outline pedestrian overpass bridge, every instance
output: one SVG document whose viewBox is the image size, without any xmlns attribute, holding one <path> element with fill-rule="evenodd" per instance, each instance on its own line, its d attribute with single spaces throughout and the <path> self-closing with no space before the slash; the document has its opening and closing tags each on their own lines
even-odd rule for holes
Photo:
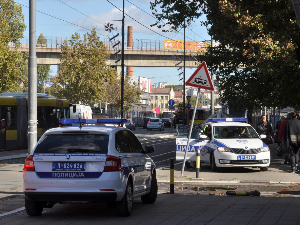
<svg viewBox="0 0 300 225">
<path fill-rule="evenodd" d="M 164 48 L 150 47 L 125 47 L 124 52 L 124 62 L 126 67 L 179 67 L 183 66 L 183 51 L 179 51 L 165 50 Z M 51 46 L 47 45 L 36 45 L 37 64 L 42 65 L 59 65 L 61 57 L 61 50 L 60 45 L 55 45 Z M 186 50 L 186 56 L 185 67 L 198 67 L 200 63 L 196 59 L 197 54 L 205 54 L 205 52 L 194 51 Z M 108 61 L 112 66 L 121 67 L 121 60 L 116 64 L 116 58 L 115 54 L 116 50 L 108 49 L 109 54 L 110 52 L 110 57 Z M 29 45 L 24 44 L 18 49 L 22 52 L 29 52 Z M 118 58 L 121 58 L 121 51 L 118 55 Z"/>
</svg>

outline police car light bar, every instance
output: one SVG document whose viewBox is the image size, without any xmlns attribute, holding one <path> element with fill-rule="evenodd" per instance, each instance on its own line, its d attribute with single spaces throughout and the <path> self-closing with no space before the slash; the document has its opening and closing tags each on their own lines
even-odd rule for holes
<svg viewBox="0 0 300 225">
<path fill-rule="evenodd" d="M 99 123 L 108 124 L 114 124 L 125 123 L 126 121 L 126 119 L 79 119 L 60 119 L 59 122 L 61 124 L 77 123 L 80 124 L 95 124 Z"/>
<path fill-rule="evenodd" d="M 210 118 L 209 121 L 214 122 L 248 122 L 248 119 L 246 118 Z"/>
</svg>

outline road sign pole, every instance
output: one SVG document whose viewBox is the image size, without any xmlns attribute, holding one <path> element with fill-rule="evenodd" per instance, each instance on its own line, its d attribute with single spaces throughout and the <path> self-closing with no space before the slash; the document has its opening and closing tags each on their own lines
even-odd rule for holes
<svg viewBox="0 0 300 225">
<path fill-rule="evenodd" d="M 186 162 L 186 157 L 190 141 L 190 139 L 191 135 L 194 122 L 195 115 L 197 106 L 198 98 L 199 98 L 200 88 L 198 88 L 197 97 L 196 96 L 196 101 L 194 109 L 191 123 L 189 131 L 188 140 L 187 145 L 185 150 L 184 161 L 182 167 L 181 176 L 183 176 L 185 164 Z"/>
</svg>

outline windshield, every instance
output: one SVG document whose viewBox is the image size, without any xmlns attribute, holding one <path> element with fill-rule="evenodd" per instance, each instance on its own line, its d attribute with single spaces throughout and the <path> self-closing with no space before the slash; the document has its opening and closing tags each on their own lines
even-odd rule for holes
<svg viewBox="0 0 300 225">
<path fill-rule="evenodd" d="M 108 135 L 82 134 L 57 134 L 53 135 L 46 135 L 42 138 L 38 144 L 34 153 L 101 153 L 106 154 L 108 150 L 108 145 L 109 137 Z"/>
<path fill-rule="evenodd" d="M 178 125 L 176 129 L 177 129 L 177 137 L 184 138 L 188 138 L 190 127 L 191 126 L 185 125 Z M 199 131 L 193 128 L 192 127 L 191 139 L 199 139 Z"/>
<path fill-rule="evenodd" d="M 214 138 L 219 139 L 228 139 L 247 138 L 259 138 L 258 134 L 256 132 L 253 127 L 249 126 L 214 126 L 213 128 L 213 132 Z"/>
</svg>

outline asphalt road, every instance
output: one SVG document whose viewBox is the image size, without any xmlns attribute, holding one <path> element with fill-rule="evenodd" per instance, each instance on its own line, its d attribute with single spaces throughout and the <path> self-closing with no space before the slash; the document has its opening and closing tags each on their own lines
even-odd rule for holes
<svg viewBox="0 0 300 225">
<path fill-rule="evenodd" d="M 121 218 L 117 216 L 115 210 L 107 208 L 105 204 L 86 205 L 82 204 L 72 204 L 60 205 L 56 204 L 52 209 L 45 209 L 41 217 L 29 217 L 24 210 L 24 197 L 22 193 L 22 171 L 24 159 L 14 159 L 0 164 L 0 175 L 1 179 L 0 186 L 0 224 L 56 224 L 142 224 L 175 224 L 168 220 L 171 214 L 170 209 L 174 206 L 167 201 L 175 201 L 167 194 L 169 185 L 168 183 L 159 183 L 159 193 L 157 202 L 153 205 L 145 205 L 138 199 L 134 200 L 133 214 L 128 218 Z M 228 197 L 224 196 L 227 190 L 250 191 L 254 188 L 266 192 L 265 196 L 270 195 L 270 197 L 279 196 L 279 195 L 269 193 L 281 193 L 295 196 L 300 194 L 300 187 L 294 185 L 292 188 L 287 185 L 283 186 L 256 184 L 244 186 L 239 185 L 208 185 L 181 183 L 175 184 L 175 194 L 174 199 L 181 198 L 178 195 L 192 195 L 194 200 L 199 198 L 199 201 L 219 201 L 225 203 Z M 166 128 L 162 131 L 155 130 L 149 131 L 138 127 L 134 132 L 143 145 L 151 145 L 155 146 L 155 151 L 151 155 L 159 170 L 168 172 L 169 160 L 176 157 L 176 144 L 175 129 Z M 232 169 L 228 168 L 218 175 L 221 176 L 234 176 L 240 174 L 256 174 L 258 178 L 267 173 L 256 169 Z M 284 159 L 279 159 L 272 151 L 272 160 L 273 166 L 279 168 Z M 200 172 L 207 175 L 213 179 L 216 174 L 212 172 L 209 166 L 204 166 Z M 179 212 L 185 215 L 189 214 L 193 204 L 189 205 L 183 205 Z M 287 166 L 286 169 L 276 171 L 276 173 L 287 173 Z M 182 164 L 179 163 L 174 170 L 180 171 Z M 224 199 L 213 199 L 217 195 L 221 195 Z M 194 173 L 194 169 L 186 169 L 188 170 Z M 171 210 L 175 217 L 176 217 L 176 212 Z M 228 203 L 230 208 L 233 205 Z M 199 223 L 203 225 L 208 223 Z M 159 219 L 156 215 L 160 215 Z M 188 196 L 185 197 L 190 200 Z M 183 200 L 184 204 L 187 203 Z"/>
</svg>

